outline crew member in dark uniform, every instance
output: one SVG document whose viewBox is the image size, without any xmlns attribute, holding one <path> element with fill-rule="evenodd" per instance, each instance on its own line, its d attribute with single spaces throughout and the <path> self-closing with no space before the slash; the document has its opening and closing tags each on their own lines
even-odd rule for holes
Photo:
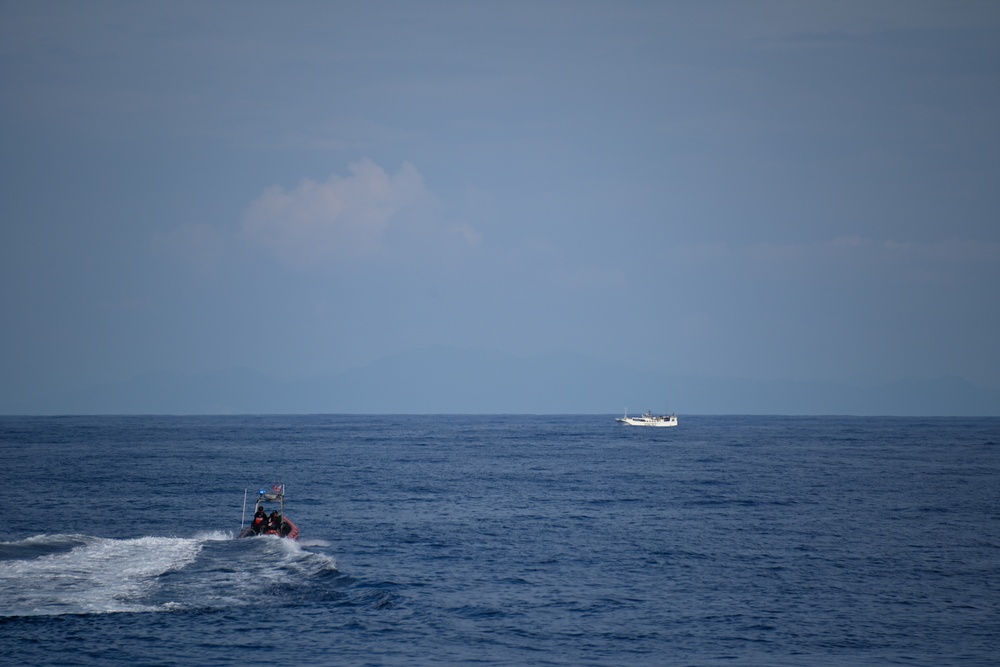
<svg viewBox="0 0 1000 667">
<path fill-rule="evenodd" d="M 258 505 L 257 510 L 254 516 L 252 524 L 252 530 L 255 535 L 258 535 L 266 532 L 268 525 L 268 518 L 263 506 Z"/>
</svg>

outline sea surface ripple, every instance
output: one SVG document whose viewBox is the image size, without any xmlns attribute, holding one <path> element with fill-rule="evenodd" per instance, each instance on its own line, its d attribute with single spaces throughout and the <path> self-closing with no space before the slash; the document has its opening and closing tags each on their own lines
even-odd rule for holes
<svg viewBox="0 0 1000 667">
<path fill-rule="evenodd" d="M 1000 657 L 1000 419 L 682 416 L 676 429 L 621 427 L 610 416 L 316 416 L 0 417 L 0 453 L 4 462 L 4 533 L 0 545 L 0 634 L 5 665 L 246 665 L 995 665 Z M 301 528 L 300 542 L 268 538 L 237 540 L 245 498 L 277 481 L 287 484 L 287 513 Z"/>
</svg>

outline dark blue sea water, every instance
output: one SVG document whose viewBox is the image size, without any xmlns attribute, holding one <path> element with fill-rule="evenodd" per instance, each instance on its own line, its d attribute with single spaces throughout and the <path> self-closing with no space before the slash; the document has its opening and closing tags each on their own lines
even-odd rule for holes
<svg viewBox="0 0 1000 667">
<path fill-rule="evenodd" d="M 0 544 L 0 662 L 12 665 L 898 665 L 994 665 L 1000 663 L 1000 419 L 791 418 L 682 416 L 677 429 L 642 429 L 617 425 L 610 416 L 254 416 L 0 418 L 4 536 Z M 244 491 L 279 481 L 287 483 L 287 513 L 302 529 L 299 543 L 270 538 L 238 540 Z"/>
</svg>

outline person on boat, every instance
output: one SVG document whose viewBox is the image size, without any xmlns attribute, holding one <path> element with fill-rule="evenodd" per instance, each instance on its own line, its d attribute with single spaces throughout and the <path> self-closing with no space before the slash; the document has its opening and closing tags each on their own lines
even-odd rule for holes
<svg viewBox="0 0 1000 667">
<path fill-rule="evenodd" d="M 267 531 L 280 531 L 281 523 L 281 518 L 277 510 L 273 510 L 268 520 Z"/>
<path fill-rule="evenodd" d="M 263 506 L 258 505 L 257 510 L 254 516 L 252 526 L 253 533 L 258 535 L 266 531 L 268 524 L 268 518 Z"/>
</svg>

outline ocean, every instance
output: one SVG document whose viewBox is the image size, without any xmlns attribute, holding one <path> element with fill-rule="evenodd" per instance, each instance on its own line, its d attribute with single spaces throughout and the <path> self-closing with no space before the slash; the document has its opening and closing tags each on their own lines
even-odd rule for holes
<svg viewBox="0 0 1000 667">
<path fill-rule="evenodd" d="M 122 417 L 0 417 L 3 492 L 0 567 L 0 662 L 12 665 L 859 665 L 1000 665 L 1000 419 L 682 416 L 676 429 L 622 427 L 608 416 L 316 416 Z M 269 537 L 238 540 L 245 496 L 284 482 L 287 514 L 302 531 L 298 543 Z"/>
</svg>

